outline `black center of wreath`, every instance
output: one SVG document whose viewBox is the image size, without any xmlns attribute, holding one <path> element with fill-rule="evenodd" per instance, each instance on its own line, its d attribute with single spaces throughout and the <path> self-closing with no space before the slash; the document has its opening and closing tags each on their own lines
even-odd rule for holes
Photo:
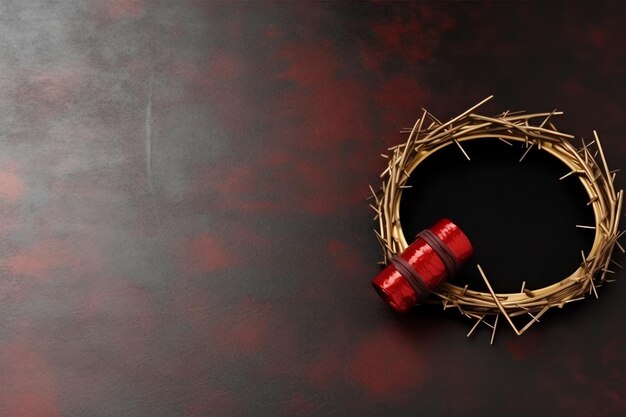
<svg viewBox="0 0 626 417">
<path fill-rule="evenodd" d="M 561 161 L 546 152 L 533 149 L 519 162 L 524 150 L 522 142 L 515 142 L 510 146 L 496 139 L 464 141 L 463 146 L 471 158 L 471 162 L 465 159 L 457 146 L 450 145 L 432 154 L 413 171 L 407 184 L 413 187 L 403 191 L 400 208 L 400 217 L 404 233 L 409 243 L 418 232 L 428 227 L 444 216 L 449 218 L 465 232 L 474 246 L 475 255 L 451 282 L 459 286 L 469 285 L 471 289 L 484 291 L 484 283 L 474 264 L 479 263 L 488 271 L 495 292 L 518 292 L 524 280 L 528 289 L 535 289 L 556 283 L 572 273 L 582 263 L 581 250 L 588 254 L 596 231 L 577 228 L 576 225 L 595 225 L 592 207 L 585 204 L 590 200 L 580 181 L 574 176 L 559 180 L 561 176 L 570 171 Z"/>
</svg>

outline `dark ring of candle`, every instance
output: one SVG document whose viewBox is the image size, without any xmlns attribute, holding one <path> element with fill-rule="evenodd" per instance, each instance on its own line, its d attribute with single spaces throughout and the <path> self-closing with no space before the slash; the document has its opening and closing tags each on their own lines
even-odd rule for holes
<svg viewBox="0 0 626 417">
<path fill-rule="evenodd" d="M 390 262 L 396 269 L 408 282 L 418 296 L 419 300 L 423 300 L 431 291 L 425 283 L 423 279 L 410 263 L 405 260 L 399 256 L 396 256 L 392 258 L 391 257 Z"/>
<path fill-rule="evenodd" d="M 426 229 L 418 233 L 416 237 L 424 240 L 437 254 L 443 263 L 448 273 L 449 278 L 455 276 L 460 267 L 458 260 L 444 242 L 433 232 L 429 229 Z"/>
</svg>

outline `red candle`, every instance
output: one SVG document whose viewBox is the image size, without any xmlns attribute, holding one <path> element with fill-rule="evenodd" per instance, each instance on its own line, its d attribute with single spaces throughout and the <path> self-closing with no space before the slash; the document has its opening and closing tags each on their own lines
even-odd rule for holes
<svg viewBox="0 0 626 417">
<path fill-rule="evenodd" d="M 380 296 L 393 308 L 399 312 L 405 312 L 422 301 L 425 296 L 434 288 L 453 275 L 473 254 L 473 249 L 469 240 L 459 227 L 447 219 L 441 219 L 433 226 L 418 234 L 417 238 L 407 249 L 397 256 L 372 280 L 372 284 Z"/>
</svg>

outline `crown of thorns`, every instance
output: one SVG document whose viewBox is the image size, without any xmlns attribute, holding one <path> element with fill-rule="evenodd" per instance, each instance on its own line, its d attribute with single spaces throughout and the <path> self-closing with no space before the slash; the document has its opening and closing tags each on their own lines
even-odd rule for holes
<svg viewBox="0 0 626 417">
<path fill-rule="evenodd" d="M 442 122 L 425 110 L 412 129 L 403 130 L 408 136 L 406 142 L 389 148 L 388 165 L 381 175 L 382 185 L 377 192 L 370 186 L 378 229 L 374 231 L 385 255 L 382 265 L 407 248 L 408 244 L 402 230 L 400 219 L 400 200 L 411 172 L 429 155 L 448 145 L 457 146 L 466 158 L 471 159 L 462 146 L 463 141 L 482 139 L 498 140 L 513 146 L 513 142 L 521 142 L 524 151 L 519 162 L 533 149 L 543 150 L 561 160 L 569 169 L 560 179 L 576 175 L 586 190 L 595 215 L 595 225 L 575 225 L 580 228 L 595 230 L 595 237 L 590 253 L 581 252 L 581 264 L 571 275 L 547 287 L 536 289 L 526 288 L 524 281 L 518 293 L 495 293 L 482 268 L 477 266 L 489 292 L 481 292 L 446 282 L 433 290 L 432 295 L 426 302 L 442 304 L 444 309 L 455 308 L 463 315 L 475 321 L 467 337 L 482 323 L 492 328 L 492 341 L 501 314 L 518 336 L 523 333 L 551 308 L 561 308 L 566 304 L 584 299 L 588 293 L 598 297 L 597 288 L 611 281 L 612 265 L 622 268 L 612 257 L 614 246 L 625 252 L 618 240 L 624 233 L 619 231 L 619 217 L 622 208 L 623 190 L 616 191 L 614 184 L 616 172 L 609 170 L 599 138 L 595 130 L 593 140 L 580 146 L 573 145 L 574 136 L 559 131 L 553 123 L 554 117 L 563 114 L 557 110 L 547 113 L 504 112 L 491 117 L 478 114 L 474 111 L 494 96 L 490 96 L 466 111 L 446 122 Z M 519 328 L 512 319 L 519 316 L 528 316 L 528 321 Z"/>
</svg>

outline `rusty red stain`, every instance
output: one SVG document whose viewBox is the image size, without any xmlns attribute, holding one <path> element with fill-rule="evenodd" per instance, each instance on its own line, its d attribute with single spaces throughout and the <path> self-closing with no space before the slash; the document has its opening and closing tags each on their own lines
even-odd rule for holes
<svg viewBox="0 0 626 417">
<path fill-rule="evenodd" d="M 224 313 L 210 325 L 213 329 L 212 333 L 217 343 L 227 352 L 248 355 L 256 353 L 263 345 L 270 336 L 269 332 L 272 319 L 272 310 L 270 305 L 250 298 L 245 298 L 237 303 Z"/>
<path fill-rule="evenodd" d="M 0 346 L 0 367 L 2 371 L 2 377 L 0 381 L 0 409 L 6 416 L 35 417 L 57 417 L 62 415 L 59 404 L 58 393 L 54 374 L 46 360 L 33 346 L 33 339 L 18 338 L 10 341 Z"/>
<path fill-rule="evenodd" d="M 20 176 L 12 169 L 0 170 L 0 198 L 4 199 L 5 202 L 12 203 L 19 202 L 24 196 L 26 187 L 24 182 Z"/>
<path fill-rule="evenodd" d="M 129 18 L 134 18 L 141 17 L 145 12 L 144 0 L 100 0 L 105 16 L 112 19 Z"/>
<path fill-rule="evenodd" d="M 31 246 L 17 251 L 0 262 L 6 268 L 15 275 L 46 279 L 54 272 L 63 269 L 76 273 L 93 272 L 102 266 L 102 257 L 97 246 L 84 244 L 84 242 L 69 242 L 62 240 L 42 240 Z"/>
<path fill-rule="evenodd" d="M 392 401 L 405 401 L 409 396 L 415 396 L 427 379 L 428 371 L 426 367 L 426 361 L 419 349 L 412 345 L 397 331 L 391 328 L 383 328 L 371 332 L 355 348 L 354 354 L 348 369 L 348 377 L 362 388 L 366 393 L 374 398 Z"/>
<path fill-rule="evenodd" d="M 235 260 L 235 255 L 225 246 L 223 242 L 216 237 L 208 234 L 204 234 L 183 242 L 180 247 L 180 255 L 181 269 L 190 272 L 199 272 L 204 273 L 211 272 L 225 268 L 234 264 Z"/>
</svg>

